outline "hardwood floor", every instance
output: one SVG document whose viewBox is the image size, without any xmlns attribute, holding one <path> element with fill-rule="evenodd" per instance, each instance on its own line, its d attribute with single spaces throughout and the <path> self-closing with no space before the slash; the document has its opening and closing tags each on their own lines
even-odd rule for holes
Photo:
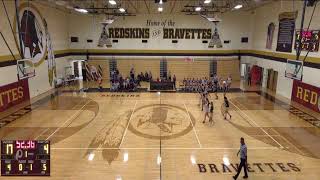
<svg viewBox="0 0 320 180">
<path fill-rule="evenodd" d="M 119 93 L 60 93 L 30 106 L 33 109 L 0 129 L 0 136 L 2 140 L 17 139 L 51 140 L 51 176 L 45 178 L 54 179 L 108 179 L 125 180 L 158 179 L 168 180 L 175 179 L 188 180 L 231 179 L 235 173 L 239 159 L 236 155 L 240 145 L 240 137 L 244 137 L 246 143 L 248 147 L 249 179 L 269 180 L 274 179 L 302 179 L 315 180 L 320 179 L 319 169 L 320 165 L 320 130 L 300 117 L 290 112 L 285 103 L 280 104 L 257 93 L 253 92 L 227 94 L 230 100 L 232 119 L 224 120 L 221 114 L 222 94 L 219 94 L 219 99 L 214 101 L 214 94 L 211 99 L 214 103 L 213 125 L 208 122 L 203 124 L 204 115 L 199 106 L 198 94 L 192 93 Z M 42 179 L 45 177 L 10 177 L 10 179 Z M 0 177 L 1 180 L 9 177 Z M 317 120 L 319 116 L 313 115 Z"/>
</svg>

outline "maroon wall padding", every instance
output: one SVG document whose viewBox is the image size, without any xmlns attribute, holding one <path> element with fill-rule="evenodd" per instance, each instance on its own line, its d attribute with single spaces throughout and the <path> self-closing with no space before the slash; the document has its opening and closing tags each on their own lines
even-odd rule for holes
<svg viewBox="0 0 320 180">
<path fill-rule="evenodd" d="M 251 72 L 251 83 L 254 84 L 259 84 L 261 79 L 261 74 L 262 68 L 258 66 L 254 65 L 253 67 L 252 65 Z"/>
<path fill-rule="evenodd" d="M 0 112 L 4 111 L 11 107 L 19 104 L 25 101 L 30 100 L 29 88 L 28 83 L 28 79 L 25 79 L 9 84 L 0 87 Z"/>
<path fill-rule="evenodd" d="M 291 100 L 292 100 L 304 106 L 317 112 L 320 112 L 320 88 L 315 86 L 310 85 L 302 82 L 298 80 L 294 80 L 293 84 Z"/>
</svg>

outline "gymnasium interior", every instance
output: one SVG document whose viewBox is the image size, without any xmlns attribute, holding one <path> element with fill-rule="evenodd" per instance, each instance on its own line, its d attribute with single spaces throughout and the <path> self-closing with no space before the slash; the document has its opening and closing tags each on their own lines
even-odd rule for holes
<svg viewBox="0 0 320 180">
<path fill-rule="evenodd" d="M 58 180 L 211 180 L 248 179 L 257 180 L 320 180 L 320 55 L 319 49 L 320 37 L 320 0 L 0 0 L 0 100 L 1 180 L 47 179 Z"/>
</svg>

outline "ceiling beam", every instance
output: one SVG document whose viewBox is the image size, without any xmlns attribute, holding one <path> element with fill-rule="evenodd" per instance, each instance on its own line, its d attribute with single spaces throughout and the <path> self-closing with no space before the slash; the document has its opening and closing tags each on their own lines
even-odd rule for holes
<svg viewBox="0 0 320 180">
<path fill-rule="evenodd" d="M 144 0 L 145 5 L 148 11 L 148 14 L 150 14 L 150 10 L 146 2 L 146 0 Z"/>
<path fill-rule="evenodd" d="M 129 3 L 134 9 L 136 13 L 140 13 L 139 12 L 137 8 L 132 2 L 133 1 L 128 1 Z"/>
<path fill-rule="evenodd" d="M 174 3 L 172 8 L 171 9 L 170 13 L 171 15 L 176 5 L 177 0 L 174 0 Z"/>
</svg>

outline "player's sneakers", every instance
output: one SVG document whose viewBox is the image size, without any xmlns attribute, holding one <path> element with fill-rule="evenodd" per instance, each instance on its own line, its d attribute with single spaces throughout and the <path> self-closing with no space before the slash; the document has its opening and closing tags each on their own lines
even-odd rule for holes
<svg viewBox="0 0 320 180">
<path fill-rule="evenodd" d="M 249 177 L 247 176 L 243 176 L 244 179 L 247 179 Z"/>
</svg>

